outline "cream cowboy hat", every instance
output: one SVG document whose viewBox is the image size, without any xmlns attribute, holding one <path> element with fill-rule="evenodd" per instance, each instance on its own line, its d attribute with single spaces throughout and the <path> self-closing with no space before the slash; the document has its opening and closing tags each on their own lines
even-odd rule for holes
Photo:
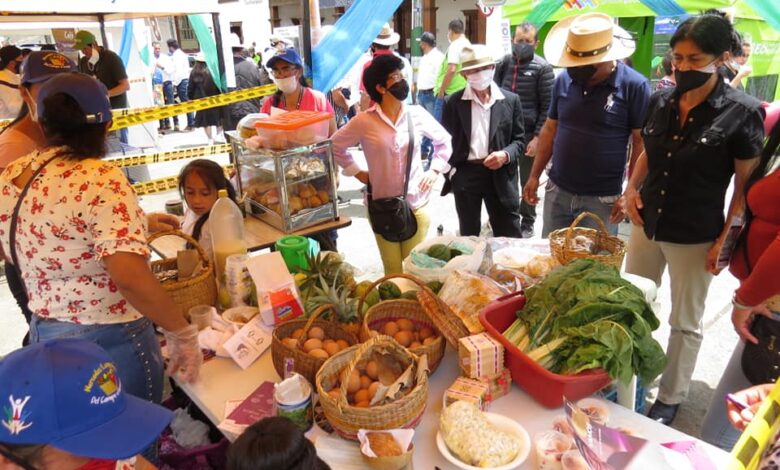
<svg viewBox="0 0 780 470">
<path fill-rule="evenodd" d="M 482 67 L 489 65 L 495 65 L 496 61 L 490 53 L 486 46 L 478 44 L 472 44 L 474 45 L 465 46 L 460 54 L 460 58 L 461 72 Z"/>
<path fill-rule="evenodd" d="M 398 43 L 400 39 L 400 35 L 394 31 L 392 27 L 390 27 L 389 23 L 385 23 L 381 30 L 373 42 L 377 44 L 386 46 L 390 46 L 394 45 Z"/>
<path fill-rule="evenodd" d="M 573 67 L 599 63 L 626 58 L 634 53 L 636 46 L 635 42 L 627 31 L 616 25 L 611 17 L 602 13 L 588 13 L 579 15 L 568 17 L 555 24 L 548 34 L 544 44 L 545 59 L 551 64 L 558 67 Z"/>
</svg>

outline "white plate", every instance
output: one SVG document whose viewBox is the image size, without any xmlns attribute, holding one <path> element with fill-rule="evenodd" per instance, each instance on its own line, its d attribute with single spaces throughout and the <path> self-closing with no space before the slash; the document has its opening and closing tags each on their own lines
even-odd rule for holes
<svg viewBox="0 0 780 470">
<path fill-rule="evenodd" d="M 514 469 L 521 465 L 527 458 L 531 449 L 531 441 L 528 433 L 523 426 L 512 419 L 495 413 L 483 412 L 485 418 L 498 430 L 514 435 L 520 443 L 520 451 L 514 460 L 507 464 L 497 467 L 489 467 L 489 470 L 509 470 Z M 439 451 L 449 462 L 464 470 L 485 470 L 485 468 L 472 466 L 465 463 L 450 452 L 440 432 L 437 432 L 436 440 Z"/>
</svg>

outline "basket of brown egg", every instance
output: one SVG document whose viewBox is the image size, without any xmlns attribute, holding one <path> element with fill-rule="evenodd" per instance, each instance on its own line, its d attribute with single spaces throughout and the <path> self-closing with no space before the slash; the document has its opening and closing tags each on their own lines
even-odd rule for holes
<svg viewBox="0 0 780 470">
<path fill-rule="evenodd" d="M 337 321 L 337 316 L 334 306 L 330 304 L 324 304 L 319 307 L 306 319 L 296 319 L 282 323 L 273 330 L 271 350 L 274 367 L 281 378 L 285 376 L 285 365 L 288 358 L 293 360 L 292 369 L 304 377 L 313 384 L 318 370 L 326 360 L 341 351 L 358 343 L 357 338 L 352 334 L 346 331 Z M 324 320 L 320 319 L 325 312 L 330 312 L 330 320 Z"/>
<path fill-rule="evenodd" d="M 384 300 L 368 308 L 364 315 L 360 333 L 360 340 L 364 341 L 379 334 L 386 335 L 392 337 L 401 345 L 407 348 L 416 355 L 427 355 L 431 375 L 437 369 L 444 355 L 446 342 L 422 306 L 416 299 L 416 294 L 405 298 Z M 369 293 L 378 286 L 386 281 L 395 278 L 409 279 L 420 289 L 429 289 L 420 280 L 413 276 L 405 274 L 392 274 L 384 277 L 373 283 L 359 300 L 358 311 L 362 311 L 362 304 Z"/>
</svg>

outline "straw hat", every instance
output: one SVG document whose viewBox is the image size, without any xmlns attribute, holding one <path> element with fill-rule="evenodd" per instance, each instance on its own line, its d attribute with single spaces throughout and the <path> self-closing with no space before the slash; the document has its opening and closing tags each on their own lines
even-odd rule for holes
<svg viewBox="0 0 780 470">
<path fill-rule="evenodd" d="M 553 26 L 545 40 L 544 47 L 545 58 L 550 64 L 560 67 L 574 67 L 622 59 L 632 55 L 636 47 L 635 42 L 627 31 L 616 25 L 611 17 L 602 13 L 588 13 L 565 18 Z"/>
<path fill-rule="evenodd" d="M 398 43 L 400 39 L 400 35 L 393 30 L 389 23 L 385 23 L 377 36 L 374 40 L 373 43 L 386 46 L 390 46 L 394 45 Z"/>
<path fill-rule="evenodd" d="M 472 44 L 474 45 L 465 46 L 462 50 L 460 56 L 461 72 L 482 67 L 489 65 L 495 65 L 496 61 L 488 50 L 486 46 L 478 44 Z"/>
</svg>

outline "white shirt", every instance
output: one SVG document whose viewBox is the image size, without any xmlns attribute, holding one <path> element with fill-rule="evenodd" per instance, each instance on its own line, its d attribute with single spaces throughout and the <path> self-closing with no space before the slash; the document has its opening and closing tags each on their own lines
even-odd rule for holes
<svg viewBox="0 0 780 470">
<path fill-rule="evenodd" d="M 170 55 L 161 53 L 159 57 L 156 58 L 156 67 L 160 69 L 162 73 L 163 81 L 164 82 L 174 81 L 173 80 L 175 69 L 173 61 Z"/>
<path fill-rule="evenodd" d="M 19 90 L 20 78 L 18 74 L 12 72 L 6 68 L 0 71 L 0 80 L 17 87 L 9 86 L 0 82 L 0 119 L 11 119 L 16 118 L 22 105 L 23 101 Z"/>
<path fill-rule="evenodd" d="M 173 76 L 173 84 L 177 86 L 181 83 L 182 80 L 189 79 L 190 72 L 190 68 L 188 56 L 180 49 L 176 49 L 171 57 L 174 68 L 172 76 Z"/>
<path fill-rule="evenodd" d="M 461 36 L 452 42 L 451 42 L 449 47 L 447 51 L 447 62 L 450 64 L 460 64 L 460 55 L 464 47 L 471 45 L 470 41 L 465 35 L 461 35 Z"/>
<path fill-rule="evenodd" d="M 490 88 L 491 92 L 489 101 L 483 104 L 476 95 L 476 92 L 469 86 L 466 87 L 462 96 L 461 100 L 471 100 L 471 131 L 470 148 L 468 160 L 482 160 L 486 158 L 488 154 L 489 144 L 489 132 L 491 116 L 491 109 L 497 100 L 503 100 L 505 97 L 495 82 L 491 82 Z"/>
<path fill-rule="evenodd" d="M 198 243 L 205 252 L 211 261 L 214 262 L 212 240 L 210 232 L 209 221 L 207 220 L 202 226 L 200 235 L 198 239 Z M 188 207 L 185 212 L 184 219 L 182 223 L 182 231 L 188 235 L 192 236 L 195 224 L 196 224 L 200 217 Z"/>
<path fill-rule="evenodd" d="M 439 69 L 441 65 L 444 55 L 438 48 L 434 47 L 420 59 L 418 71 L 417 86 L 417 90 L 431 90 L 434 88 Z"/>
</svg>

